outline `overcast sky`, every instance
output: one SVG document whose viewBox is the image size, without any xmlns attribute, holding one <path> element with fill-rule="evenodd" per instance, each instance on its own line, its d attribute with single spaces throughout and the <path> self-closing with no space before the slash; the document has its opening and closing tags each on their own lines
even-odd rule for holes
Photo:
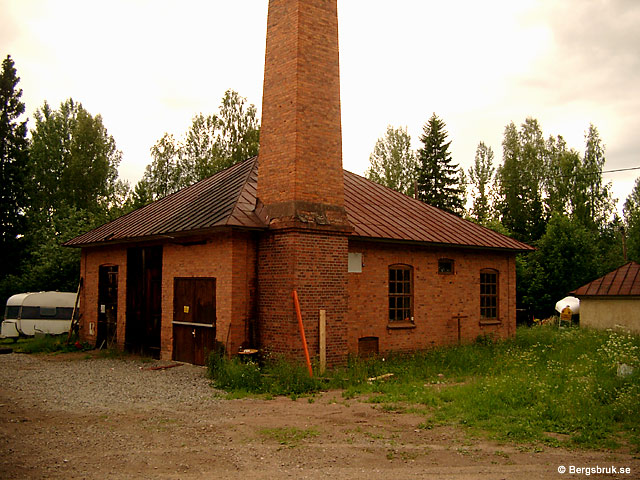
<svg viewBox="0 0 640 480">
<path fill-rule="evenodd" d="M 584 133 L 593 122 L 606 146 L 606 170 L 640 167 L 640 0 L 338 0 L 340 33 L 344 168 L 363 175 L 373 146 L 389 125 L 407 126 L 415 149 L 423 126 L 434 111 L 446 123 L 454 161 L 468 169 L 480 140 L 491 146 L 501 162 L 503 130 L 508 123 L 522 124 L 528 115 L 538 119 L 545 135 L 563 135 L 571 147 L 584 151 Z M 150 161 L 149 149 L 166 131 L 179 137 L 187 130 L 195 113 L 214 114 L 226 89 L 233 88 L 261 110 L 266 24 L 268 0 L 0 0 L 0 53 L 3 59 L 10 53 L 15 62 L 29 118 L 46 100 L 55 108 L 68 97 L 80 102 L 91 114 L 100 114 L 123 154 L 119 175 L 135 184 Z M 629 194 L 640 170 L 604 175 L 621 201 Z"/>
</svg>

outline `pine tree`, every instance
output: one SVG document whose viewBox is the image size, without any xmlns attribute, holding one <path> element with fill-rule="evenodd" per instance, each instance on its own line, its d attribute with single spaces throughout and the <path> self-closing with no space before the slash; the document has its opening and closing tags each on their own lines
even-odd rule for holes
<svg viewBox="0 0 640 480">
<path fill-rule="evenodd" d="M 418 198 L 426 203 L 454 214 L 461 215 L 464 207 L 464 198 L 463 191 L 460 187 L 460 171 L 457 164 L 453 164 L 449 149 L 451 142 L 447 140 L 447 133 L 445 129 L 445 123 L 434 113 L 423 128 L 424 134 L 419 138 L 423 144 L 422 148 L 418 150 Z"/>
<path fill-rule="evenodd" d="M 24 217 L 24 210 L 27 201 L 24 186 L 24 180 L 28 157 L 27 120 L 19 121 L 25 110 L 25 106 L 20 99 L 22 95 L 22 89 L 16 88 L 20 80 L 12 58 L 8 55 L 2 64 L 2 71 L 0 75 L 0 278 L 12 272 L 18 266 L 25 226 Z"/>
</svg>

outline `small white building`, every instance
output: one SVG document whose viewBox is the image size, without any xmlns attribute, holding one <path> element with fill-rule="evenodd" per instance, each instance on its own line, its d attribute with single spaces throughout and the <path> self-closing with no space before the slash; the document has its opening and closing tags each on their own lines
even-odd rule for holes
<svg viewBox="0 0 640 480">
<path fill-rule="evenodd" d="M 580 326 L 604 329 L 615 329 L 640 334 L 640 263 L 630 262 L 603 276 L 579 288 L 571 293 L 580 299 Z"/>
</svg>

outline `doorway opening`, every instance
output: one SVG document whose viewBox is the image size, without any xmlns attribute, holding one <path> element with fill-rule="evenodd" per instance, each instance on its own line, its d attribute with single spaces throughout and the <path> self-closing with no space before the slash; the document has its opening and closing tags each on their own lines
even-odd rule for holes
<svg viewBox="0 0 640 480">
<path fill-rule="evenodd" d="M 162 245 L 152 247 L 137 247 L 128 249 L 127 256 L 127 302 L 125 340 L 125 347 L 127 351 L 159 358 L 161 345 L 162 285 Z"/>
<path fill-rule="evenodd" d="M 109 348 L 115 346 L 117 342 L 117 319 L 118 297 L 118 266 L 106 265 L 99 266 L 98 285 L 98 315 L 96 345 L 97 349 L 105 347 Z"/>
</svg>

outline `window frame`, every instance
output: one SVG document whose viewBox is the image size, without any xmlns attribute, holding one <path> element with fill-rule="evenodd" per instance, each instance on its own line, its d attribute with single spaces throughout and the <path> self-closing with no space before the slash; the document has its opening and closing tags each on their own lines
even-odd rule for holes
<svg viewBox="0 0 640 480">
<path fill-rule="evenodd" d="M 454 275 L 455 273 L 455 262 L 453 259 L 447 258 L 439 258 L 438 261 L 438 269 L 437 273 L 440 275 Z M 448 263 L 450 266 L 450 271 L 444 271 L 441 269 L 441 265 L 446 264 L 444 263 Z"/>
<path fill-rule="evenodd" d="M 487 268 L 480 270 L 480 320 L 484 322 L 499 322 L 499 278 L 500 280 L 499 270 Z M 487 276 L 492 275 L 495 280 L 491 282 L 487 281 Z M 488 317 L 487 313 L 494 314 Z M 487 291 L 487 287 L 489 287 L 489 291 Z"/>
<path fill-rule="evenodd" d="M 414 281 L 413 266 L 405 264 L 393 264 L 388 266 L 388 301 L 387 316 L 389 325 L 406 324 L 414 324 Z M 402 301 L 398 308 L 398 299 L 408 299 L 409 307 L 406 306 L 406 301 Z M 397 272 L 402 272 L 402 278 L 398 280 Z M 396 272 L 393 275 L 394 279 L 392 280 L 392 271 Z M 409 293 L 405 292 L 408 286 Z M 399 284 L 402 287 L 398 288 Z"/>
</svg>

